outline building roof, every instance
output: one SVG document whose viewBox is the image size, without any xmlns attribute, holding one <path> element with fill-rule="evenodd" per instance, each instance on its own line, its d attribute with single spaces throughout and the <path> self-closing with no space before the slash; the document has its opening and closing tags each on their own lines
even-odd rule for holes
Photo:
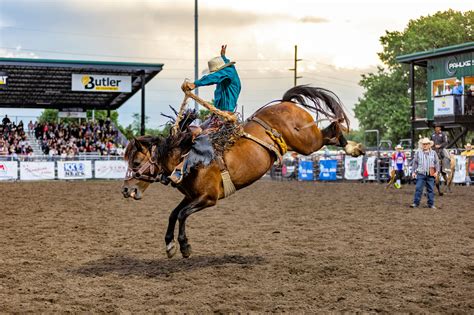
<svg viewBox="0 0 474 315">
<path fill-rule="evenodd" d="M 469 42 L 461 44 L 445 47 L 439 48 L 421 52 L 419 52 L 403 55 L 396 57 L 396 60 L 401 63 L 406 63 L 408 64 L 413 63 L 420 66 L 427 67 L 427 61 L 430 59 L 461 53 L 470 52 L 474 51 L 474 42 Z"/>
<path fill-rule="evenodd" d="M 21 108 L 32 108 L 71 109 L 81 108 L 85 110 L 90 109 L 116 109 L 141 89 L 141 75 L 145 77 L 145 85 L 162 70 L 164 64 L 158 64 L 127 62 L 91 61 L 13 58 L 0 58 L 0 75 L 8 76 L 7 84 L 0 86 L 0 107 Z M 72 91 L 72 74 L 77 74 L 127 76 L 131 77 L 131 92 L 102 92 Z"/>
</svg>

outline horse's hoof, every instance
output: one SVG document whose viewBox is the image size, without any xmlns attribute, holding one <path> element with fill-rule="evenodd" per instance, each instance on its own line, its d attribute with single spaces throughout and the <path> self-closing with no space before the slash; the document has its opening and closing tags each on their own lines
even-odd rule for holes
<svg viewBox="0 0 474 315">
<path fill-rule="evenodd" d="M 166 249 L 167 257 L 170 258 L 171 258 L 176 254 L 177 248 L 175 244 L 174 240 L 167 245 Z"/>
<path fill-rule="evenodd" d="M 192 253 L 191 245 L 187 244 L 187 246 L 183 248 L 181 246 L 181 251 L 183 259 L 184 258 L 189 258 Z"/>
</svg>

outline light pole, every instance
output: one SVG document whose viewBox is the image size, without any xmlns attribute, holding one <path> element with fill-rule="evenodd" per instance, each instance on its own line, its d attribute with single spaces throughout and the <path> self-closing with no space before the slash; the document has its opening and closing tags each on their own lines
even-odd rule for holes
<svg viewBox="0 0 474 315">
<path fill-rule="evenodd" d="M 294 86 L 298 85 L 297 84 L 297 79 L 302 78 L 302 76 L 297 76 L 297 62 L 303 60 L 297 58 L 297 45 L 295 45 L 294 48 L 294 68 L 288 70 L 293 71 L 294 71 Z"/>
<path fill-rule="evenodd" d="M 195 58 L 194 81 L 196 81 L 199 79 L 199 75 L 198 54 L 198 0 L 195 0 L 195 26 L 195 34 L 194 38 L 195 44 Z M 198 114 L 199 111 L 199 106 L 197 102 L 197 101 L 194 102 L 195 106 L 195 109 Z M 195 88 L 195 93 L 198 97 L 199 95 L 199 88 Z"/>
</svg>

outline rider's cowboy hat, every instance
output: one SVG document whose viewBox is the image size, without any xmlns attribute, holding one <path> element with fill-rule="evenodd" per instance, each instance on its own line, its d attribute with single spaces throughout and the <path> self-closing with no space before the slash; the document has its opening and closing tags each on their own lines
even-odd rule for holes
<svg viewBox="0 0 474 315">
<path fill-rule="evenodd" d="M 236 63 L 232 61 L 226 64 L 221 56 L 217 56 L 219 57 L 215 57 L 208 61 L 208 69 L 209 73 L 212 73 L 218 71 L 227 67 L 235 64 Z"/>
<path fill-rule="evenodd" d="M 398 144 L 398 145 L 395 146 L 395 149 L 403 149 L 403 147 L 402 146 Z"/>
<path fill-rule="evenodd" d="M 456 78 L 455 83 L 461 83 L 461 82 L 458 78 L 457 80 Z"/>
<path fill-rule="evenodd" d="M 470 87 L 470 90 L 473 91 L 474 91 L 474 85 L 473 83 Z"/>
<path fill-rule="evenodd" d="M 469 151 L 472 147 L 471 143 L 468 143 L 464 146 L 466 150 L 467 149 L 469 148 Z"/>
<path fill-rule="evenodd" d="M 426 137 L 425 137 L 420 140 L 421 144 L 428 144 L 432 145 L 435 143 Z"/>
</svg>

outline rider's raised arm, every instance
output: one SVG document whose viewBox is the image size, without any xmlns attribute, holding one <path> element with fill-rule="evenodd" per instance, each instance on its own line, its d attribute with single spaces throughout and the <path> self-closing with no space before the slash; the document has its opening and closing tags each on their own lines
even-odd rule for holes
<svg viewBox="0 0 474 315">
<path fill-rule="evenodd" d="M 221 55 L 222 58 L 226 64 L 230 62 L 230 58 L 229 60 L 225 55 Z"/>
</svg>

